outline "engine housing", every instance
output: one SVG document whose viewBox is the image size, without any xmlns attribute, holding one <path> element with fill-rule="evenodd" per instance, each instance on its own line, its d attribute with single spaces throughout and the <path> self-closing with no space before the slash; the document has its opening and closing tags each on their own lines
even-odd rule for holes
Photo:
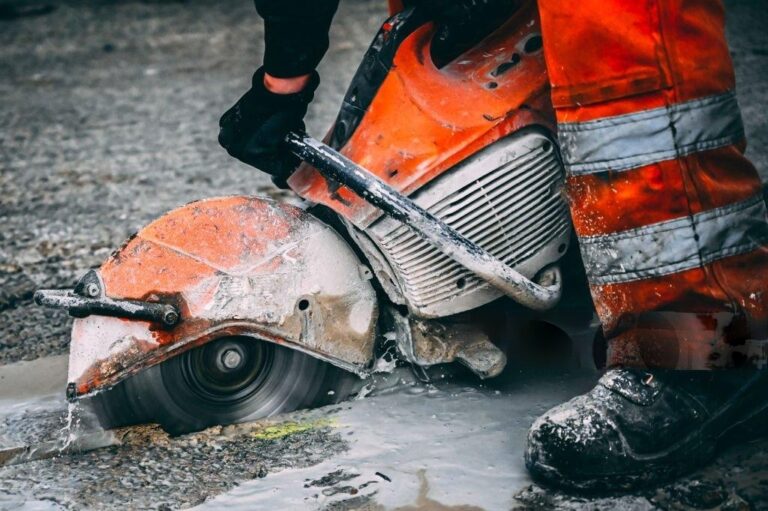
<svg viewBox="0 0 768 511">
<path fill-rule="evenodd" d="M 532 278 L 544 268 L 555 263 L 567 250 L 571 232 L 568 208 L 562 193 L 564 174 L 555 143 L 541 130 L 528 127 L 489 146 L 443 174 L 410 196 L 412 200 L 485 249 L 527 277 Z M 502 293 L 453 261 L 407 226 L 389 217 L 382 217 L 363 232 L 350 226 L 356 240 L 371 262 L 379 280 L 392 301 L 407 306 L 412 313 L 422 317 L 442 317 L 473 309 L 500 297 Z"/>
</svg>

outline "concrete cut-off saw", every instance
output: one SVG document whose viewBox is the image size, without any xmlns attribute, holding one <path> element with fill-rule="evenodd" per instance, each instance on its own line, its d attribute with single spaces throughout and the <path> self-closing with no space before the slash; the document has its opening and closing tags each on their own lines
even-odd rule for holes
<svg viewBox="0 0 768 511">
<path fill-rule="evenodd" d="M 535 2 L 522 2 L 510 17 L 498 20 L 471 44 L 448 55 L 436 53 L 434 24 L 417 8 L 402 9 L 385 22 L 369 48 L 347 92 L 335 123 L 323 144 L 302 133 L 290 133 L 284 144 L 304 162 L 287 182 L 304 203 L 299 207 L 256 196 L 234 196 L 204 199 L 171 211 L 140 230 L 99 267 L 86 273 L 71 290 L 39 290 L 35 299 L 40 305 L 66 308 L 75 317 L 71 337 L 67 398 L 89 398 L 106 427 L 153 420 L 174 434 L 344 400 L 374 371 L 381 356 L 393 357 L 427 379 L 429 367 L 458 361 L 482 379 L 496 377 L 510 361 L 541 351 L 572 350 L 566 330 L 590 324 L 592 309 L 583 276 L 565 270 L 580 268 L 563 191 L 564 171 L 559 157 Z"/>
</svg>

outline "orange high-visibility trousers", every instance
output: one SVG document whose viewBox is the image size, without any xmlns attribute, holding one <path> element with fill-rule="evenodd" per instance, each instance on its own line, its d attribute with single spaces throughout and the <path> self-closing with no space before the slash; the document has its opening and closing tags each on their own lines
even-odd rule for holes
<svg viewBox="0 0 768 511">
<path fill-rule="evenodd" d="M 567 173 L 567 193 L 594 302 L 609 342 L 608 365 L 695 369 L 742 366 L 762 362 L 768 321 L 768 223 L 758 172 L 744 156 L 744 131 L 734 91 L 734 75 L 724 31 L 724 11 L 720 0 L 539 0 L 545 53 L 562 154 Z"/>
</svg>

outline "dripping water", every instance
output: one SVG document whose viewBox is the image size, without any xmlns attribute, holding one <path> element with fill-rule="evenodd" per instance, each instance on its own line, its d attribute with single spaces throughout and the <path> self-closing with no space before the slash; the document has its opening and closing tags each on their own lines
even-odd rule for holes
<svg viewBox="0 0 768 511">
<path fill-rule="evenodd" d="M 67 406 L 67 413 L 63 420 L 64 424 L 60 431 L 62 436 L 60 438 L 61 446 L 58 451 L 63 452 L 69 449 L 72 444 L 77 438 L 77 432 L 81 419 L 79 413 L 79 404 L 76 402 L 69 402 Z"/>
</svg>

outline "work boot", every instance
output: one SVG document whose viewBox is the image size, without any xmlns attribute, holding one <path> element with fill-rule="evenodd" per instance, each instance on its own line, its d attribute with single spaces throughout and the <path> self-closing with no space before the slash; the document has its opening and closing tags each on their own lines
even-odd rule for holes
<svg viewBox="0 0 768 511">
<path fill-rule="evenodd" d="M 752 380 L 752 393 L 738 392 L 755 373 L 747 371 L 647 371 L 628 369 L 616 369 L 605 374 L 594 389 L 550 410 L 534 422 L 529 432 L 525 462 L 534 479 L 550 485 L 581 491 L 624 491 L 670 479 L 699 467 L 713 456 L 719 440 L 727 438 L 747 439 L 747 433 L 759 431 L 765 419 L 765 389 L 754 389 L 756 379 Z"/>
</svg>

